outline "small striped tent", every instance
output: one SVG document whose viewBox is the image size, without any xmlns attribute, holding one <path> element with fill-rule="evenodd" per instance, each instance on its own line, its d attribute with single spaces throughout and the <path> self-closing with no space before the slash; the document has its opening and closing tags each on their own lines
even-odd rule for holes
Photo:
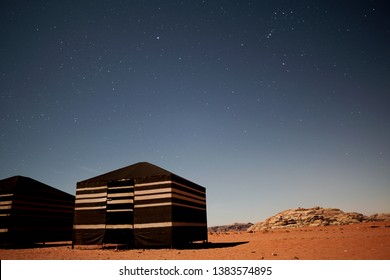
<svg viewBox="0 0 390 280">
<path fill-rule="evenodd" d="M 183 245 L 195 241 L 207 241 L 206 192 L 205 188 L 152 164 L 145 162 L 141 162 L 77 183 L 75 212 L 73 236 L 73 245 L 90 245 L 121 244 L 133 248 L 157 246 L 168 246 Z"/>
<path fill-rule="evenodd" d="M 38 242 L 63 241 L 71 241 L 75 198 L 74 196 L 30 178 L 21 176 L 15 176 L 6 179 L 0 180 L 0 244 L 16 246 L 22 245 L 29 245 Z"/>
</svg>

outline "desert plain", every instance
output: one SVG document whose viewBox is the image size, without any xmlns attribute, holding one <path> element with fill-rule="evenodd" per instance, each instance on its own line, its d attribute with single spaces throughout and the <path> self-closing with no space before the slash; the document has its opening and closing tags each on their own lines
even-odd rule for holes
<svg viewBox="0 0 390 280">
<path fill-rule="evenodd" d="M 80 248 L 72 249 L 70 242 L 60 242 L 41 245 L 32 248 L 0 249 L 0 260 L 7 260 L 133 260 L 256 260 L 260 259 L 271 260 L 390 260 L 390 222 L 368 222 L 346 225 L 336 225 L 312 227 L 273 229 L 250 233 L 245 231 L 241 232 L 210 233 L 208 243 L 202 244 L 194 244 L 185 248 L 161 249 L 122 249 L 111 246 L 103 248 Z"/>
</svg>

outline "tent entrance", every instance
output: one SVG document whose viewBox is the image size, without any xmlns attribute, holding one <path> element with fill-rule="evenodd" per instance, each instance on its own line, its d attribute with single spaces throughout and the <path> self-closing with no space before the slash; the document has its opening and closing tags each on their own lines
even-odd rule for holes
<svg viewBox="0 0 390 280">
<path fill-rule="evenodd" d="M 134 180 L 119 180 L 117 181 L 111 181 L 107 182 L 107 194 L 106 217 L 106 227 L 103 244 L 119 244 L 132 247 L 134 243 L 134 233 L 133 229 L 134 219 Z"/>
</svg>

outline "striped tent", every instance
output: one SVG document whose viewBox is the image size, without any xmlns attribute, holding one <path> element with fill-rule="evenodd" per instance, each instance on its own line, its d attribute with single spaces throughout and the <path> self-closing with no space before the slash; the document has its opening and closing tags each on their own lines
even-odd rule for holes
<svg viewBox="0 0 390 280">
<path fill-rule="evenodd" d="M 206 192 L 205 188 L 152 164 L 145 162 L 141 162 L 77 183 L 73 238 L 73 245 L 90 245 L 121 244 L 131 247 L 172 246 L 184 244 L 195 241 L 207 241 Z"/>
<path fill-rule="evenodd" d="M 30 178 L 21 176 L 15 176 L 6 179 L 0 180 L 0 244 L 5 245 L 26 245 L 38 242 L 61 241 L 70 241 L 72 237 L 72 228 L 73 222 L 75 197 L 69 194 Z"/>
</svg>

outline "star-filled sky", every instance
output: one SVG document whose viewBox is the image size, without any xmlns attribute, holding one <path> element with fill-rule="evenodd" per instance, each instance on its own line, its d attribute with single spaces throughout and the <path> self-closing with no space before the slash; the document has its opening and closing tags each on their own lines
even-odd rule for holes
<svg viewBox="0 0 390 280">
<path fill-rule="evenodd" d="M 209 226 L 238 222 L 257 222 L 288 208 L 322 206 L 370 214 L 390 211 L 390 26 L 386 1 L 101 1 L 18 1 L 4 0 L 0 4 L 0 179 L 16 175 L 28 176 L 75 195 L 76 182 L 141 161 L 150 162 L 206 187 Z"/>
</svg>

